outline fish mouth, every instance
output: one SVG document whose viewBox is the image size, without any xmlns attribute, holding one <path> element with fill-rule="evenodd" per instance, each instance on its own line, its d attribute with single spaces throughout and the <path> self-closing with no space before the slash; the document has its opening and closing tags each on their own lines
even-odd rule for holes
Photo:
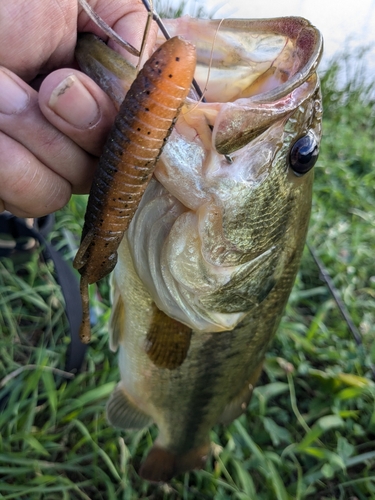
<svg viewBox="0 0 375 500">
<path fill-rule="evenodd" d="M 323 48 L 323 40 L 319 31 L 306 19 L 298 17 L 288 17 L 269 19 L 235 19 L 213 20 L 192 19 L 188 15 L 178 19 L 164 21 L 171 35 L 181 35 L 195 44 L 197 52 L 197 67 L 195 75 L 197 82 L 204 91 L 204 96 L 208 102 L 231 102 L 243 98 L 251 98 L 252 102 L 265 103 L 281 99 L 298 87 L 314 73 L 321 59 Z M 158 43 L 162 43 L 163 39 L 159 36 Z"/>
<path fill-rule="evenodd" d="M 197 48 L 197 66 L 195 76 L 207 102 L 231 102 L 243 98 L 251 99 L 254 103 L 267 103 L 280 100 L 289 94 L 307 80 L 316 70 L 321 58 L 323 49 L 323 40 L 319 31 L 306 19 L 298 17 L 288 17 L 269 19 L 235 19 L 213 20 L 195 19 L 186 16 L 176 19 L 164 19 L 163 22 L 171 36 L 181 36 L 192 42 Z M 136 73 L 135 68 L 124 60 L 118 53 L 110 49 L 93 35 L 85 34 L 77 40 L 76 57 L 81 69 L 99 84 L 110 96 L 116 106 L 120 105 Z M 156 48 L 166 41 L 164 36 L 159 32 Z M 192 91 L 192 97 L 197 101 L 197 96 Z"/>
<path fill-rule="evenodd" d="M 204 101 L 198 99 L 193 89 L 190 94 L 191 102 L 183 111 L 187 122 L 191 124 L 207 149 L 211 147 L 219 153 L 228 157 L 264 132 L 274 123 L 285 117 L 310 97 L 317 87 L 316 69 L 322 55 L 323 41 L 320 32 L 305 19 L 297 17 L 290 17 L 270 19 L 249 19 L 201 20 L 185 17 L 174 20 L 165 20 L 166 27 L 172 35 L 181 35 L 195 44 L 197 53 L 196 81 L 203 91 Z M 161 37 L 157 43 L 163 42 Z"/>
<path fill-rule="evenodd" d="M 182 112 L 186 117 L 187 122 L 201 122 L 196 132 L 183 132 L 187 139 L 193 139 L 198 134 L 207 149 L 213 147 L 219 154 L 229 155 L 262 133 L 275 121 L 288 114 L 291 109 L 308 98 L 317 86 L 315 73 L 322 54 L 323 40 L 319 31 L 305 19 L 298 17 L 290 17 L 270 19 L 235 19 L 213 20 L 195 19 L 185 16 L 181 18 L 162 20 L 171 36 L 182 36 L 194 44 L 197 52 L 197 63 L 195 78 L 203 93 L 204 101 L 200 100 L 192 88 L 190 95 L 191 100 Z M 86 35 L 78 40 L 76 56 L 81 68 L 105 90 L 118 108 L 135 76 L 135 70 L 116 53 L 100 42 L 92 35 Z M 159 33 L 156 47 L 165 41 L 164 36 Z M 304 85 L 313 79 L 313 83 Z M 244 113 L 245 108 L 250 110 Z"/>
</svg>

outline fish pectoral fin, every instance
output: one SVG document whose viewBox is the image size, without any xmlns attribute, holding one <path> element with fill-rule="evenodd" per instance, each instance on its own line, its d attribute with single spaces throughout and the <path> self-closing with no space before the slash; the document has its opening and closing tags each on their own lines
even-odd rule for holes
<svg viewBox="0 0 375 500">
<path fill-rule="evenodd" d="M 141 429 L 148 426 L 153 422 L 151 418 L 137 407 L 135 404 L 130 401 L 121 382 L 116 387 L 107 404 L 107 419 L 111 425 L 124 429 Z"/>
<path fill-rule="evenodd" d="M 114 352 L 116 352 L 120 343 L 122 342 L 125 332 L 125 309 L 123 300 L 116 280 L 114 274 L 113 274 L 111 278 L 112 298 L 112 312 L 111 317 L 109 323 L 109 343 L 110 349 Z"/>
<path fill-rule="evenodd" d="M 211 446 L 208 439 L 207 442 L 200 446 L 189 450 L 181 454 L 175 453 L 161 446 L 156 443 L 150 451 L 138 473 L 141 478 L 153 482 L 168 482 L 176 475 L 181 473 L 203 468 L 210 451 Z"/>
<path fill-rule="evenodd" d="M 250 378 L 242 389 L 226 406 L 219 419 L 218 418 L 218 423 L 222 424 L 227 425 L 240 416 L 246 409 L 250 401 L 254 388 L 259 377 L 261 373 L 263 365 L 263 359 L 253 372 Z"/>
<path fill-rule="evenodd" d="M 192 332 L 191 328 L 168 316 L 154 305 L 154 309 L 149 328 L 145 350 L 150 360 L 159 368 L 163 368 L 173 370 L 182 365 L 186 358 L 189 350 Z"/>
</svg>

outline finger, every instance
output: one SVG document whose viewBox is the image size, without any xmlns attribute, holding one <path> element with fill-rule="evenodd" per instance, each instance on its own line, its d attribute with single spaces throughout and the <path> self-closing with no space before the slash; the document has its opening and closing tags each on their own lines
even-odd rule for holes
<svg viewBox="0 0 375 500">
<path fill-rule="evenodd" d="M 40 217 L 62 208 L 69 200 L 72 188 L 69 182 L 61 177 L 44 165 L 26 148 L 0 131 L 0 197 L 2 201 L 2 208 L 8 210 L 18 217 Z"/>
<path fill-rule="evenodd" d="M 84 193 L 88 192 L 96 165 L 97 159 L 83 150 L 72 140 L 66 136 L 49 123 L 40 111 L 37 93 L 18 77 L 4 68 L 0 68 L 0 130 L 15 141 L 30 151 L 31 155 L 48 168 L 71 184 L 75 193 Z"/>
<path fill-rule="evenodd" d="M 13 0 L 9 2 L 0 1 L 0 64 L 6 67 L 27 81 L 31 80 L 41 73 L 49 72 L 54 68 L 73 63 L 77 27 L 77 0 L 42 1 L 38 0 Z"/>
<path fill-rule="evenodd" d="M 70 138 L 78 145 L 90 154 L 98 156 L 100 155 L 111 126 L 115 118 L 116 110 L 109 97 L 88 77 L 78 71 L 65 68 L 50 74 L 43 82 L 39 91 L 39 104 L 42 112 L 48 121 L 64 134 Z"/>
</svg>

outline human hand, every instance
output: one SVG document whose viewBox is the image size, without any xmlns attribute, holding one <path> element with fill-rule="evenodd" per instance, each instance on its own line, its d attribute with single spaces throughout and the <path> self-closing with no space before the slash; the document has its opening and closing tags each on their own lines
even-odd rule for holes
<svg viewBox="0 0 375 500">
<path fill-rule="evenodd" d="M 15 0 L 11 2 L 0 2 L 0 212 L 5 209 L 20 217 L 39 217 L 60 209 L 66 204 L 73 193 L 88 193 L 98 159 L 115 115 L 115 109 L 110 100 L 90 78 L 73 68 L 77 32 L 90 31 L 104 38 L 101 30 L 90 21 L 87 16 L 77 5 L 77 0 Z M 117 33 L 136 48 L 140 47 L 147 14 L 140 0 L 97 0 L 92 7 Z M 47 74 L 38 92 L 31 88 L 38 76 Z M 147 47 L 152 47 L 157 32 L 153 27 Z M 111 45 L 128 59 L 134 61 L 125 51 Z"/>
</svg>

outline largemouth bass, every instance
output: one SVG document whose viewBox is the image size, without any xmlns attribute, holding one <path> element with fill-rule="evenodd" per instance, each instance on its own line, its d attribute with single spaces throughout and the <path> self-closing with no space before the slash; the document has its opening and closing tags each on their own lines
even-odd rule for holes
<svg viewBox="0 0 375 500">
<path fill-rule="evenodd" d="M 300 18 L 283 18 L 268 20 L 197 20 L 186 17 L 166 22 L 171 35 L 182 35 L 196 46 L 198 62 L 195 77 L 204 92 L 207 102 L 197 102 L 191 91 L 118 252 L 118 261 L 112 277 L 113 307 L 110 323 L 110 347 L 119 353 L 121 380 L 107 404 L 108 422 L 123 429 L 138 429 L 156 422 L 159 432 L 158 437 L 140 470 L 141 477 L 154 481 L 168 481 L 176 474 L 203 466 L 210 449 L 209 431 L 216 422 L 229 423 L 245 411 L 261 369 L 266 350 L 277 329 L 296 276 L 306 236 L 311 206 L 313 167 L 319 151 L 322 112 L 319 82 L 316 72 L 322 50 L 321 34 L 307 21 Z M 107 90 L 117 99 L 123 85 L 117 60 L 118 56 L 107 55 L 107 48 L 88 44 L 106 55 L 95 66 L 96 57 L 79 48 L 79 59 L 90 60 L 91 76 L 103 80 L 103 63 Z"/>
</svg>

